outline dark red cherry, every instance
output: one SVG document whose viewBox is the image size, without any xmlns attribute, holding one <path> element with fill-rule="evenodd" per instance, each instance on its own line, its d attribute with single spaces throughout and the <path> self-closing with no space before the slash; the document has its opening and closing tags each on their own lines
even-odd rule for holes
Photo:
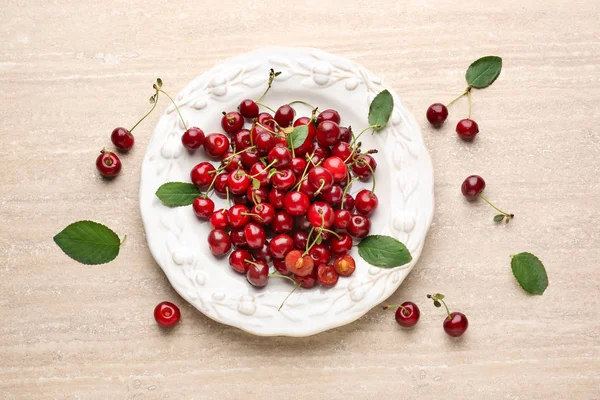
<svg viewBox="0 0 600 400">
<path fill-rule="evenodd" d="M 251 142 L 250 135 L 250 131 L 246 129 L 242 129 L 234 135 L 232 140 L 232 144 L 237 152 L 244 150 L 252 145 Z"/>
<path fill-rule="evenodd" d="M 448 315 L 443 323 L 443 327 L 446 333 L 450 336 L 454 337 L 458 337 L 465 333 L 468 327 L 468 320 L 465 314 L 458 312 L 452 312 L 449 317 Z"/>
<path fill-rule="evenodd" d="M 299 178 L 300 178 L 304 172 L 305 169 L 307 165 L 307 163 L 305 159 L 299 157 L 295 157 L 294 159 L 293 157 L 290 163 L 290 167 L 298 179 Z"/>
<path fill-rule="evenodd" d="M 230 234 L 230 239 L 232 243 L 232 244 L 238 248 L 240 248 L 244 249 L 248 247 L 246 241 L 244 232 L 243 228 L 232 228 Z"/>
<path fill-rule="evenodd" d="M 236 228 L 240 228 L 245 226 L 250 220 L 249 212 L 248 208 L 244 205 L 240 204 L 236 204 L 229 209 L 228 216 L 230 226 Z"/>
<path fill-rule="evenodd" d="M 304 251 L 306 249 L 308 237 L 308 233 L 304 231 L 294 231 L 292 234 L 292 238 L 294 242 L 295 249 L 299 249 Z"/>
<path fill-rule="evenodd" d="M 328 264 L 331 258 L 331 253 L 330 248 L 322 244 L 316 244 L 311 248 L 309 252 L 309 256 L 313 259 L 315 265 Z"/>
<path fill-rule="evenodd" d="M 243 205 L 248 206 L 252 203 L 248 200 L 247 196 L 243 195 L 239 196 L 235 195 L 231 195 L 230 199 L 231 199 L 234 204 L 239 205 Z"/>
<path fill-rule="evenodd" d="M 223 116 L 221 120 L 221 126 L 224 131 L 229 134 L 232 135 L 236 133 L 241 130 L 244 124 L 244 119 L 241 113 L 233 111 L 235 112 L 229 112 L 227 113 L 223 112 Z"/>
<path fill-rule="evenodd" d="M 464 119 L 459 121 L 456 127 L 456 131 L 460 138 L 466 141 L 472 141 L 479 132 L 478 124 L 474 121 L 470 119 Z"/>
<path fill-rule="evenodd" d="M 353 214 L 351 219 L 346 229 L 349 234 L 355 237 L 360 238 L 367 236 L 370 230 L 370 220 L 365 216 L 361 214 Z"/>
<path fill-rule="evenodd" d="M 308 219 L 314 227 L 321 227 L 329 229 L 333 224 L 335 217 L 334 211 L 332 207 L 328 204 L 324 202 L 316 202 L 311 204 L 308 210 L 307 215 Z"/>
<path fill-rule="evenodd" d="M 331 147 L 331 156 L 333 156 L 338 157 L 344 161 L 349 161 L 352 155 L 353 154 L 352 149 L 348 143 L 341 141 Z"/>
<path fill-rule="evenodd" d="M 273 259 L 273 265 L 277 271 L 279 273 L 283 275 L 288 276 L 292 274 L 287 270 L 287 268 L 285 264 L 285 259 L 275 259 L 277 258 Z"/>
<path fill-rule="evenodd" d="M 111 141 L 119 150 L 124 151 L 128 151 L 133 146 L 134 142 L 134 137 L 127 129 L 120 127 L 113 129 L 111 136 Z"/>
<path fill-rule="evenodd" d="M 300 287 L 307 289 L 314 287 L 318 281 L 318 268 L 313 266 L 312 270 L 309 274 L 304 276 L 300 276 L 296 274 L 295 273 L 294 278 L 299 285 L 300 283 Z M 305 257 L 310 259 L 310 257 L 306 256 Z"/>
<path fill-rule="evenodd" d="M 244 233 L 246 237 L 246 241 L 248 245 L 251 249 L 256 249 L 260 248 L 265 244 L 266 236 L 266 232 L 262 226 L 253 222 L 249 222 L 251 223 L 246 224 L 244 228 Z"/>
<path fill-rule="evenodd" d="M 284 205 L 285 209 L 290 215 L 294 216 L 298 216 L 302 215 L 306 213 L 310 205 L 310 201 L 309 197 L 305 193 L 297 191 L 287 193 L 284 199 Z"/>
<path fill-rule="evenodd" d="M 339 278 L 339 274 L 337 273 L 332 265 L 327 265 L 323 264 L 318 266 L 317 271 L 317 277 L 320 284 L 326 287 L 332 287 L 337 283 Z"/>
<path fill-rule="evenodd" d="M 213 186 L 215 193 L 221 197 L 226 197 L 228 181 L 229 174 L 225 172 L 218 175 Z"/>
<path fill-rule="evenodd" d="M 341 134 L 339 125 L 334 122 L 326 120 L 318 124 L 316 136 L 319 143 L 323 146 L 329 146 L 333 145 L 338 142 Z"/>
<path fill-rule="evenodd" d="M 231 242 L 229 236 L 225 230 L 220 229 L 216 229 L 211 231 L 208 235 L 208 242 L 210 250 L 212 254 L 218 257 L 224 256 L 231 248 Z"/>
<path fill-rule="evenodd" d="M 337 209 L 339 210 L 335 210 L 335 217 L 334 224 L 335 228 L 340 229 L 346 229 L 350 222 L 351 218 L 352 215 L 350 211 L 343 209 Z"/>
<path fill-rule="evenodd" d="M 420 311 L 418 307 L 415 303 L 407 301 L 401 304 L 402 307 L 397 308 L 395 314 L 395 318 L 397 323 L 401 326 L 407 328 L 411 328 L 415 326 L 419 320 L 420 316 Z"/>
<path fill-rule="evenodd" d="M 101 175 L 107 178 L 112 178 L 119 174 L 122 167 L 121 161 L 116 154 L 105 149 L 101 151 L 101 153 L 96 160 L 96 165 L 97 169 Z"/>
<path fill-rule="evenodd" d="M 257 287 L 263 287 L 267 285 L 269 278 L 269 269 L 268 265 L 265 261 L 257 260 L 249 264 L 248 270 L 246 276 L 248 281 L 252 286 Z"/>
<path fill-rule="evenodd" d="M 295 228 L 303 231 L 309 231 L 312 226 L 312 225 L 305 215 L 302 215 L 295 218 Z"/>
<path fill-rule="evenodd" d="M 353 171 L 355 175 L 361 178 L 361 180 L 365 180 L 371 177 L 375 170 L 377 166 L 377 164 L 373 157 L 368 154 L 362 154 L 358 156 L 356 161 L 352 167 L 352 171 Z"/>
<path fill-rule="evenodd" d="M 257 150 L 254 147 L 253 149 L 249 149 L 241 153 L 241 159 L 243 167 L 247 169 L 251 168 L 253 165 L 260 161 L 260 157 Z"/>
<path fill-rule="evenodd" d="M 470 201 L 472 201 L 478 198 L 480 193 L 482 193 L 486 186 L 484 179 L 480 176 L 476 175 L 471 175 L 465 179 L 461 187 L 462 194 Z"/>
<path fill-rule="evenodd" d="M 338 185 L 333 185 L 329 190 L 323 191 L 320 195 L 320 199 L 324 201 L 333 206 L 338 205 L 341 201 L 343 194 L 343 189 Z"/>
<path fill-rule="evenodd" d="M 240 113 L 246 118 L 252 119 L 257 117 L 259 113 L 259 107 L 256 103 L 256 102 L 250 99 L 246 99 L 242 101 L 238 107 Z"/>
<path fill-rule="evenodd" d="M 241 162 L 241 155 L 239 154 L 234 154 L 233 152 L 229 151 L 222 156 L 221 166 L 223 166 L 226 172 L 231 172 L 235 170 L 238 169 Z"/>
<path fill-rule="evenodd" d="M 213 200 L 207 197 L 199 197 L 193 200 L 193 209 L 196 216 L 201 219 L 208 219 L 212 215 L 215 206 Z"/>
<path fill-rule="evenodd" d="M 295 148 L 295 152 L 296 156 L 300 157 L 304 157 L 312 148 L 313 140 L 316 134 L 316 128 L 314 124 L 310 122 L 310 118 L 306 117 L 301 117 L 294 122 L 294 127 L 304 125 L 308 125 L 308 133 L 307 137 L 303 143 L 299 147 Z"/>
<path fill-rule="evenodd" d="M 357 211 L 367 216 L 371 215 L 376 208 L 378 204 L 378 198 L 374 193 L 369 190 L 364 189 L 357 193 L 355 206 Z"/>
<path fill-rule="evenodd" d="M 257 117 L 257 122 L 263 126 L 271 130 L 273 130 L 275 126 L 274 123 L 274 119 L 272 115 L 268 113 L 264 112 L 261 112 Z"/>
<path fill-rule="evenodd" d="M 246 196 L 250 203 L 256 204 L 257 203 L 267 202 L 268 201 L 268 197 L 269 191 L 265 188 L 261 187 L 257 189 L 250 185 L 247 190 Z"/>
<path fill-rule="evenodd" d="M 340 125 L 340 142 L 349 143 L 350 143 L 352 139 L 352 135 L 351 128 L 341 127 Z"/>
<path fill-rule="evenodd" d="M 339 182 L 346 178 L 347 174 L 347 169 L 346 165 L 342 159 L 335 156 L 331 156 L 326 159 L 322 164 L 323 168 L 327 169 L 332 175 L 335 182 Z"/>
<path fill-rule="evenodd" d="M 341 208 L 348 211 L 352 211 L 353 210 L 355 205 L 355 200 L 353 196 L 347 193 L 344 197 L 344 199 L 343 204 Z"/>
<path fill-rule="evenodd" d="M 209 220 L 210 225 L 214 229 L 227 229 L 229 224 L 228 219 L 228 210 L 224 209 L 219 209 L 211 214 Z"/>
<path fill-rule="evenodd" d="M 252 178 L 257 180 L 260 184 L 260 187 L 267 187 L 269 184 L 269 176 L 268 178 L 269 169 L 259 161 L 252 165 L 250 169 L 249 174 Z"/>
<path fill-rule="evenodd" d="M 313 164 L 316 165 L 320 162 L 323 161 L 330 156 L 330 151 L 328 146 L 324 146 L 319 143 L 319 142 L 315 141 L 314 143 L 313 141 L 312 150 L 308 153 L 313 155 L 311 159 Z"/>
<path fill-rule="evenodd" d="M 284 190 L 288 190 L 292 188 L 296 182 L 296 177 L 291 169 L 285 168 L 286 169 L 281 169 L 272 175 L 271 180 L 272 186 L 279 189 Z"/>
<path fill-rule="evenodd" d="M 326 190 L 330 189 L 332 186 L 334 181 L 333 176 L 330 171 L 320 166 L 318 166 L 311 169 L 308 173 L 308 181 L 313 188 L 319 193 Z"/>
<path fill-rule="evenodd" d="M 330 245 L 331 251 L 334 256 L 338 256 L 343 255 L 349 252 L 352 248 L 353 243 L 352 239 L 350 235 L 346 233 L 339 233 L 339 238 L 334 235 L 330 240 Z"/>
<path fill-rule="evenodd" d="M 443 104 L 439 103 L 435 103 L 430 105 L 426 113 L 427 120 L 431 123 L 430 124 L 437 128 L 441 126 L 446 120 L 448 115 L 448 111 L 447 107 Z"/>
<path fill-rule="evenodd" d="M 285 211 L 280 211 L 275 214 L 274 220 L 271 223 L 271 227 L 272 231 L 279 234 L 284 233 L 290 232 L 293 228 L 294 224 L 294 219 L 290 214 Z"/>
<path fill-rule="evenodd" d="M 294 249 L 294 241 L 289 235 L 285 234 L 279 234 L 272 239 L 269 244 L 269 251 L 272 256 L 277 259 L 281 259 L 285 257 L 287 253 Z"/>
<path fill-rule="evenodd" d="M 233 194 L 237 195 L 241 195 L 245 194 L 247 190 L 251 183 L 251 180 L 246 172 L 239 169 L 230 173 L 228 179 L 228 185 L 229 189 Z"/>
<path fill-rule="evenodd" d="M 284 200 L 286 193 L 286 191 L 281 189 L 274 188 L 269 192 L 268 199 L 269 203 L 273 205 L 276 209 L 280 209 L 284 207 Z"/>
<path fill-rule="evenodd" d="M 255 145 L 260 156 L 264 156 L 268 154 L 274 148 L 275 144 L 275 140 L 272 134 L 267 132 L 263 132 L 258 134 L 255 140 Z"/>
<path fill-rule="evenodd" d="M 229 263 L 233 270 L 239 273 L 245 274 L 247 272 L 250 265 L 246 260 L 253 261 L 251 254 L 247 251 L 242 249 L 237 249 L 232 252 L 229 257 Z"/>
<path fill-rule="evenodd" d="M 258 223 L 263 225 L 267 225 L 271 223 L 274 219 L 276 211 L 274 207 L 269 203 L 259 203 L 254 206 L 251 211 L 253 220 Z"/>
<path fill-rule="evenodd" d="M 170 328 L 176 325 L 180 320 L 181 316 L 179 308 L 174 304 L 170 302 L 165 301 L 160 303 L 155 307 L 154 312 L 154 317 L 158 325 L 164 328 Z"/>
<path fill-rule="evenodd" d="M 326 109 L 318 114 L 316 121 L 317 126 L 318 125 L 324 121 L 330 121 L 339 124 L 341 120 L 341 118 L 339 114 L 336 110 L 330 109 Z"/>
<path fill-rule="evenodd" d="M 183 133 L 181 138 L 183 146 L 188 150 L 193 151 L 197 149 L 203 145 L 205 139 L 205 135 L 203 131 L 199 128 L 195 127 L 191 127 Z"/>
<path fill-rule="evenodd" d="M 265 242 L 262 247 L 261 247 L 257 249 L 251 249 L 250 251 L 252 255 L 256 260 L 260 260 L 269 263 L 273 260 L 270 254 L 268 249 L 269 243 L 270 242 L 266 241 Z"/>
<path fill-rule="evenodd" d="M 209 156 L 217 158 L 221 157 L 228 151 L 230 143 L 228 138 L 224 135 L 219 133 L 211 133 L 205 137 L 204 146 L 205 151 Z"/>
<path fill-rule="evenodd" d="M 201 188 L 208 186 L 212 182 L 215 177 L 214 170 L 215 172 L 215 167 L 211 163 L 207 162 L 201 162 L 194 167 L 191 171 L 190 176 L 192 183 Z"/>
<path fill-rule="evenodd" d="M 295 115 L 295 111 L 291 106 L 287 105 L 283 105 L 278 108 L 275 114 L 274 118 L 278 125 L 283 128 L 291 126 L 293 122 Z"/>
<path fill-rule="evenodd" d="M 269 164 L 271 164 L 276 168 L 280 168 L 287 167 L 290 163 L 292 159 L 292 155 L 290 150 L 288 148 L 280 146 L 276 146 L 271 149 L 268 154 L 268 160 Z"/>
</svg>

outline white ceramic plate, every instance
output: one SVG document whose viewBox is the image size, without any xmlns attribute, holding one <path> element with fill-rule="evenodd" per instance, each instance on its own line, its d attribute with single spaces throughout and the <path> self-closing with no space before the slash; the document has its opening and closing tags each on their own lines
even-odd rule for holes
<svg viewBox="0 0 600 400">
<path fill-rule="evenodd" d="M 287 280 L 272 278 L 266 288 L 258 290 L 250 286 L 243 276 L 232 271 L 226 258 L 218 260 L 211 255 L 207 244 L 208 224 L 197 221 L 190 207 L 170 208 L 163 206 L 154 194 L 157 188 L 167 181 L 189 181 L 189 173 L 192 167 L 207 157 L 202 149 L 191 155 L 182 146 L 180 138 L 184 130 L 172 105 L 166 109 L 154 131 L 143 162 L 140 192 L 140 205 L 149 248 L 177 292 L 208 317 L 257 335 L 307 336 L 352 322 L 386 299 L 396 290 L 418 260 L 433 214 L 433 174 L 431 162 L 415 119 L 403 106 L 398 95 L 362 66 L 343 58 L 312 48 L 267 48 L 231 58 L 195 79 L 175 97 L 188 126 L 199 126 L 205 133 L 220 132 L 221 112 L 235 110 L 242 99 L 258 97 L 266 86 L 270 67 L 282 72 L 263 102 L 273 108 L 296 99 L 308 101 L 321 109 L 334 108 L 340 112 L 343 126 L 351 125 L 356 133 L 368 125 L 367 119 L 369 104 L 375 95 L 386 88 L 394 95 L 395 107 L 387 128 L 372 136 L 368 133 L 362 136 L 363 149 L 377 148 L 380 152 L 374 156 L 379 164 L 376 173 L 379 206 L 372 218 L 371 234 L 382 234 L 394 236 L 408 247 L 413 257 L 412 263 L 393 269 L 382 269 L 365 264 L 354 247 L 352 253 L 357 263 L 356 271 L 350 278 L 341 278 L 334 288 L 298 289 L 278 312 L 279 305 L 293 287 Z M 310 114 L 310 109 L 296 104 L 297 116 Z M 352 188 L 353 195 L 368 184 L 360 184 Z M 222 206 L 215 195 L 217 209 Z"/>
</svg>

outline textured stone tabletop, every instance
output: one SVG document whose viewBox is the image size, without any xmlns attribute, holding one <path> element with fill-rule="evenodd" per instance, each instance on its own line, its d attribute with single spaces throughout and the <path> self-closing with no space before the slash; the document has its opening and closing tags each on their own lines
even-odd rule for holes
<svg viewBox="0 0 600 400">
<path fill-rule="evenodd" d="M 598 1 L 367 1 L 239 2 L 229 1 L 66 1 L 4 0 L 0 13 L 0 101 L 2 157 L 0 201 L 0 316 L 0 399 L 384 399 L 600 399 L 600 34 Z M 383 77 L 420 121 L 435 170 L 436 213 L 420 261 L 390 301 L 415 300 L 422 308 L 422 318 L 415 331 L 401 331 L 390 313 L 376 308 L 354 323 L 308 338 L 260 338 L 209 320 L 178 297 L 147 250 L 138 204 L 139 172 L 147 141 L 159 114 L 154 114 L 137 130 L 134 150 L 123 158 L 123 173 L 113 182 L 102 181 L 93 162 L 115 126 L 130 125 L 145 112 L 151 83 L 159 75 L 174 94 L 221 59 L 268 45 L 310 46 L 348 57 Z M 473 115 L 482 130 L 474 143 L 464 144 L 454 133 L 454 123 L 468 111 L 464 100 L 451 109 L 450 121 L 440 131 L 429 128 L 424 117 L 427 106 L 435 101 L 448 102 L 465 88 L 464 71 L 478 56 L 500 55 L 505 62 L 501 77 L 490 88 L 474 93 Z M 105 266 L 89 267 L 74 263 L 59 250 L 51 238 L 70 222 L 81 219 L 100 220 L 128 238 L 117 260 Z M 544 296 L 529 296 L 519 288 L 511 273 L 509 255 L 528 250 L 543 259 L 551 282 Z M 491 222 L 493 210 L 481 202 L 468 204 L 459 193 L 462 180 L 474 172 L 486 178 L 488 197 L 517 215 L 509 225 Z M 442 331 L 443 312 L 428 304 L 426 293 L 444 292 L 450 306 L 469 315 L 470 327 L 463 339 L 451 340 Z M 164 299 L 181 305 L 183 322 L 169 334 L 161 331 L 153 321 L 152 308 Z"/>
</svg>

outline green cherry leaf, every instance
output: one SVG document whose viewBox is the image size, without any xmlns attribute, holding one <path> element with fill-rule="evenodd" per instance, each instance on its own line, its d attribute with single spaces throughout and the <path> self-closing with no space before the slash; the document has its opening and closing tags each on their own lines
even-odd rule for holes
<svg viewBox="0 0 600 400">
<path fill-rule="evenodd" d="M 156 100 L 155 95 L 152 95 L 149 99 L 150 104 L 154 104 Z"/>
<path fill-rule="evenodd" d="M 412 256 L 404 244 L 392 237 L 383 235 L 373 235 L 365 237 L 359 244 L 358 249 L 359 255 L 368 263 L 375 266 L 386 268 L 394 268 L 408 263 L 412 260 Z"/>
<path fill-rule="evenodd" d="M 96 222 L 85 220 L 70 224 L 53 238 L 55 242 L 67 256 L 83 264 L 90 265 L 95 265 L 107 263 L 115 259 L 119 253 L 121 242 L 117 234 L 106 226 Z"/>
<path fill-rule="evenodd" d="M 436 293 L 436 295 L 435 295 L 438 300 L 442 300 L 446 297 L 444 295 L 440 293 Z"/>
<path fill-rule="evenodd" d="M 505 217 L 505 215 L 503 214 L 499 214 L 495 216 L 494 216 L 493 220 L 495 221 L 493 222 L 501 222 Z"/>
<path fill-rule="evenodd" d="M 511 262 L 512 272 L 520 286 L 527 292 L 531 294 L 542 295 L 548 286 L 548 277 L 545 268 L 540 260 L 534 255 L 530 253 L 524 252 L 513 256 Z"/>
<path fill-rule="evenodd" d="M 384 128 L 388 122 L 393 110 L 394 104 L 393 98 L 388 90 L 385 90 L 376 95 L 370 105 L 368 119 L 370 126 L 379 126 L 374 130 L 380 130 Z"/>
<path fill-rule="evenodd" d="M 435 300 L 433 304 L 434 304 L 434 306 L 439 308 L 440 306 L 441 308 L 441 303 L 439 301 Z"/>
<path fill-rule="evenodd" d="M 466 73 L 466 80 L 469 86 L 479 89 L 485 88 L 491 85 L 499 76 L 502 68 L 502 58 L 495 56 L 486 56 L 477 60 L 470 65 Z"/>
<path fill-rule="evenodd" d="M 157 78 L 157 81 L 156 82 L 158 87 L 161 88 L 163 84 L 162 80 L 161 78 Z"/>
<path fill-rule="evenodd" d="M 259 189 L 260 187 L 260 181 L 258 179 L 254 178 L 252 180 L 252 185 L 254 189 Z"/>
<path fill-rule="evenodd" d="M 160 186 L 156 193 L 156 195 L 164 205 L 171 207 L 185 206 L 190 205 L 202 194 L 197 187 L 191 183 L 177 182 L 169 182 Z"/>
<path fill-rule="evenodd" d="M 296 127 L 294 127 L 294 128 L 290 135 L 291 139 L 291 144 L 294 149 L 295 149 L 301 146 L 305 141 L 308 135 L 308 125 L 300 125 Z"/>
<path fill-rule="evenodd" d="M 280 71 L 278 71 L 274 73 L 275 78 L 276 77 L 280 75 L 281 75 L 282 72 Z"/>
</svg>

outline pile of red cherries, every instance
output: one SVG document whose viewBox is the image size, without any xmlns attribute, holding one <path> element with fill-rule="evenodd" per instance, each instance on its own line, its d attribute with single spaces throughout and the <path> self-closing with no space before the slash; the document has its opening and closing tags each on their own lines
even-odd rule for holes
<svg viewBox="0 0 600 400">
<path fill-rule="evenodd" d="M 349 253 L 353 245 L 353 238 L 364 238 L 370 231 L 370 215 L 377 209 L 378 199 L 372 190 L 362 189 L 354 196 L 347 192 L 354 181 L 370 181 L 378 165 L 372 155 L 375 151 L 362 152 L 350 128 L 340 126 L 341 118 L 337 111 L 330 109 L 320 112 L 314 107 L 311 115 L 297 118 L 292 103 L 280 106 L 273 114 L 261 111 L 256 101 L 248 99 L 241 102 L 237 111 L 224 112 L 221 121 L 222 133 L 206 134 L 196 126 L 186 130 L 182 137 L 182 144 L 191 152 L 203 147 L 208 158 L 220 162 L 218 166 L 208 161 L 200 162 L 190 171 L 190 180 L 205 194 L 194 200 L 193 209 L 197 217 L 208 221 L 212 229 L 208 236 L 208 243 L 211 253 L 217 257 L 229 256 L 229 264 L 234 271 L 245 275 L 249 283 L 256 287 L 265 287 L 272 276 L 284 277 L 304 288 L 314 287 L 318 283 L 326 288 L 335 285 L 340 277 L 350 276 L 355 271 L 355 261 Z M 296 127 L 307 126 L 306 138 L 294 148 L 292 139 Z M 208 194 L 212 191 L 219 197 L 228 199 L 226 208 L 215 210 L 215 204 Z M 271 262 L 277 272 L 269 274 Z"/>
</svg>

